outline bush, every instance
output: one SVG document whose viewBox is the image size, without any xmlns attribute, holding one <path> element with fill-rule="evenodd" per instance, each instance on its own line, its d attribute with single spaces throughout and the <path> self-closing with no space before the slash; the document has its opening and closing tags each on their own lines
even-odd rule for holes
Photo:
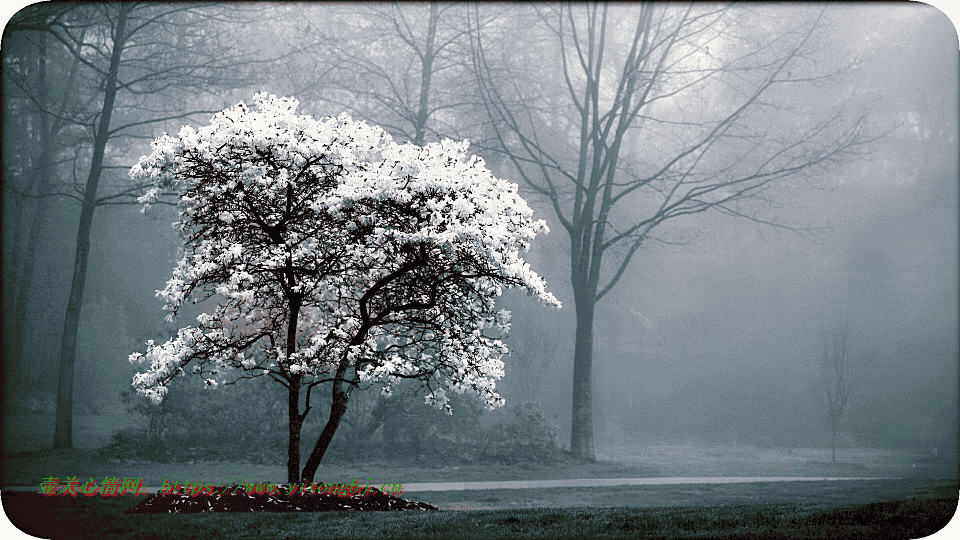
<svg viewBox="0 0 960 540">
<path fill-rule="evenodd" d="M 528 402 L 515 406 L 512 410 L 512 418 L 506 421 L 502 420 L 490 429 L 485 430 L 484 437 L 486 441 L 480 453 L 481 460 L 512 464 L 538 462 L 552 462 L 560 459 L 561 455 L 556 445 L 556 430 L 543 416 L 536 402 Z"/>
<path fill-rule="evenodd" d="M 154 405 L 145 398 L 130 391 L 120 392 L 128 414 L 141 415 L 144 420 L 142 428 L 124 430 L 115 435 L 113 442 L 100 452 L 111 456 L 158 460 L 207 459 L 242 460 L 256 462 L 274 462 L 278 459 L 284 459 L 287 437 L 287 425 L 284 395 L 279 386 L 266 379 L 254 379 L 216 390 L 207 390 L 176 380 L 162 404 Z"/>
<path fill-rule="evenodd" d="M 348 407 L 323 458 L 323 464 L 345 464 L 383 460 L 402 462 L 418 461 L 431 464 L 448 463 L 456 464 L 476 460 L 482 438 L 478 436 L 482 411 L 480 400 L 471 395 L 447 394 L 455 414 L 449 415 L 424 403 L 425 392 L 416 381 L 404 381 L 394 387 L 394 396 L 382 400 L 376 388 L 357 390 L 352 393 Z M 316 387 L 311 399 L 313 409 L 304 424 L 301 439 L 301 461 L 305 463 L 328 419 L 331 398 L 328 386 Z M 287 441 L 284 429 L 283 444 Z"/>
<path fill-rule="evenodd" d="M 54 416 L 56 408 L 56 392 L 26 391 L 19 389 L 15 389 L 6 405 L 6 414 L 31 415 L 43 415 Z"/>
<path fill-rule="evenodd" d="M 360 459 L 364 460 L 383 459 L 397 463 L 415 461 L 433 463 L 458 463 L 475 460 L 478 453 L 477 445 L 483 438 L 478 436 L 483 407 L 474 395 L 450 393 L 448 397 L 454 414 L 449 415 L 424 403 L 425 392 L 416 381 L 404 381 L 394 387 L 393 397 L 383 399 L 375 389 L 354 393 L 347 412 L 324 459 L 333 462 L 350 462 Z"/>
<path fill-rule="evenodd" d="M 159 461 L 210 459 L 271 464 L 286 463 L 288 435 L 286 390 L 268 378 L 256 378 L 213 390 L 201 389 L 199 381 L 176 378 L 162 404 L 156 405 L 129 390 L 120 394 L 128 414 L 141 415 L 143 423 L 139 429 L 127 429 L 116 434 L 112 443 L 100 451 L 104 456 Z M 348 408 L 323 459 L 324 464 L 366 462 L 384 458 L 397 461 L 417 461 L 433 464 L 460 464 L 478 461 L 488 443 L 489 433 L 481 428 L 482 405 L 474 395 L 449 394 L 453 416 L 424 404 L 424 391 L 417 392 L 418 384 L 407 382 L 395 388 L 394 396 L 381 403 L 376 389 L 353 391 Z M 305 463 L 328 419 L 331 398 L 328 385 L 315 387 L 311 395 L 311 411 L 303 425 L 301 435 L 301 464 Z M 525 424 L 513 422 L 498 435 L 503 438 L 520 429 L 537 432 L 536 421 L 527 420 Z M 549 443 L 542 437 L 521 441 L 526 453 L 531 453 L 527 446 Z M 490 457 L 502 453 L 491 448 Z M 379 413 L 380 424 L 372 417 Z"/>
</svg>

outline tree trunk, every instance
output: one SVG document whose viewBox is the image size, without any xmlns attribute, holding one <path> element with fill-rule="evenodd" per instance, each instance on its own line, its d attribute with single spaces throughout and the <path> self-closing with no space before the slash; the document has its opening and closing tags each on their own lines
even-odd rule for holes
<svg viewBox="0 0 960 540">
<path fill-rule="evenodd" d="M 299 377 L 289 382 L 288 401 L 289 434 L 288 445 L 288 461 L 287 465 L 288 473 L 288 483 L 293 484 L 299 483 L 300 467 L 300 447 L 301 431 L 304 418 L 299 412 L 299 397 L 301 385 Z"/>
<path fill-rule="evenodd" d="M 577 320 L 573 380 L 572 422 L 570 450 L 574 456 L 595 462 L 592 401 L 592 372 L 593 326 L 595 303 L 593 295 L 582 290 L 588 288 L 582 279 L 575 275 L 574 280 L 576 316 Z"/>
<path fill-rule="evenodd" d="M 302 375 L 293 374 L 289 382 L 288 405 L 289 433 L 288 444 L 288 483 L 292 484 L 299 483 L 300 459 L 300 446 L 301 430 L 303 422 L 310 409 L 308 402 L 303 413 L 299 412 L 299 396 L 301 385 Z M 290 290 L 290 315 L 288 323 L 286 345 L 286 356 L 288 361 L 296 351 L 296 341 L 299 311 L 302 305 L 302 294 L 292 292 L 296 285 L 293 275 L 291 258 L 287 258 L 287 284 Z M 288 194 L 291 187 L 288 186 Z"/>
<path fill-rule="evenodd" d="M 436 2 L 430 2 L 430 17 L 428 23 L 428 29 L 427 40 L 425 44 L 425 51 L 422 57 L 421 83 L 418 112 L 416 119 L 414 144 L 423 146 L 429 115 L 429 103 L 434 57 L 434 45 L 436 34 L 438 14 L 438 6 Z"/>
<path fill-rule="evenodd" d="M 46 32 L 40 32 L 38 39 L 38 81 L 37 104 L 40 111 L 39 116 L 38 142 L 39 150 L 34 168 L 37 172 L 34 183 L 37 199 L 26 242 L 20 252 L 21 258 L 18 279 L 19 286 L 15 296 L 14 313 L 15 320 L 20 327 L 19 339 L 14 338 L 12 360 L 19 364 L 20 383 L 25 383 L 30 380 L 25 357 L 25 339 L 27 334 L 23 331 L 27 323 L 27 306 L 31 293 L 36 259 L 40 242 L 40 234 L 44 227 L 46 214 L 49 210 L 49 197 L 44 197 L 51 183 L 51 171 L 53 159 L 52 144 L 53 133 L 46 110 L 47 106 L 46 69 Z"/>
<path fill-rule="evenodd" d="M 105 149 L 110 136 L 110 123 L 117 92 L 117 78 L 126 35 L 127 14 L 133 8 L 132 4 L 120 3 L 110 64 L 105 83 L 104 102 L 97 128 L 91 160 L 91 166 L 86 185 L 78 229 L 76 257 L 71 291 L 65 316 L 61 346 L 56 415 L 56 424 L 53 445 L 55 449 L 72 449 L 72 418 L 74 370 L 77 334 L 81 312 L 90 245 L 90 236 L 97 199 L 97 187 L 102 172 Z"/>
<path fill-rule="evenodd" d="M 330 414 L 327 423 L 321 433 L 313 450 L 310 455 L 301 475 L 301 482 L 312 483 L 318 468 L 346 410 L 351 392 L 355 388 L 357 368 L 344 352 L 344 357 L 339 362 L 332 388 L 332 400 Z M 361 344 L 372 326 L 366 321 L 358 330 L 356 334 L 350 342 L 348 347 Z M 352 368 L 354 372 L 351 380 L 347 380 L 347 371 Z M 376 287 L 367 293 L 368 294 L 380 287 Z M 366 301 L 362 299 L 361 304 Z"/>
<path fill-rule="evenodd" d="M 347 390 L 343 389 L 344 382 L 337 380 L 333 384 L 333 400 L 328 421 L 321 433 L 314 448 L 305 465 L 300 480 L 305 483 L 313 483 L 316 472 L 346 410 L 352 386 L 348 384 Z M 341 367 L 338 371 L 338 380 L 342 377 L 346 370 Z"/>
<path fill-rule="evenodd" d="M 421 255 L 414 260 L 406 262 L 393 272 L 379 279 L 360 299 L 361 325 L 348 344 L 343 356 L 339 361 L 333 384 L 330 416 L 304 468 L 301 478 L 302 482 L 313 482 L 314 476 L 347 408 L 350 395 L 358 383 L 358 374 L 359 364 L 355 364 L 348 354 L 349 348 L 363 343 L 368 333 L 374 326 L 370 319 L 367 307 L 369 301 L 384 287 L 399 277 L 422 266 L 424 256 L 421 249 Z M 348 377 L 348 370 L 353 371 Z"/>
<path fill-rule="evenodd" d="M 832 463 L 836 462 L 835 457 L 836 459 L 836 439 L 837 429 L 835 425 L 832 430 Z"/>
</svg>

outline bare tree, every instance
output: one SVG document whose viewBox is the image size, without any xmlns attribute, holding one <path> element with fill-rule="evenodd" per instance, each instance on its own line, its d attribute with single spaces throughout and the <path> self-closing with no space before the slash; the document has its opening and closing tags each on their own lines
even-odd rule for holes
<svg viewBox="0 0 960 540">
<path fill-rule="evenodd" d="M 61 133 L 71 124 L 64 119 L 71 117 L 78 105 L 75 87 L 80 65 L 79 60 L 66 58 L 65 52 L 50 44 L 49 31 L 59 18 L 70 11 L 72 6 L 48 6 L 48 11 L 42 13 L 25 10 L 6 29 L 3 76 L 6 87 L 3 96 L 4 117 L 11 121 L 5 121 L 3 144 L 5 218 L 11 213 L 8 223 L 12 232 L 4 237 L 5 289 L 11 300 L 4 307 L 4 339 L 9 361 L 6 382 L 13 388 L 28 381 L 31 363 L 27 362 L 23 347 L 27 335 L 24 331 L 28 302 L 36 272 L 34 268 L 39 255 L 40 238 L 51 203 L 58 158 L 57 150 L 71 145 Z M 52 86 L 49 81 L 59 77 L 60 83 Z M 57 102 L 55 110 L 48 105 Z"/>
<path fill-rule="evenodd" d="M 244 10 L 231 9 L 235 16 L 216 6 L 123 2 L 61 5 L 37 4 L 19 12 L 11 24 L 14 29 L 38 31 L 79 66 L 78 83 L 63 98 L 72 100 L 70 108 L 51 100 L 46 86 L 58 86 L 50 82 L 23 89 L 40 111 L 41 132 L 48 133 L 45 144 L 50 144 L 51 123 L 59 127 L 69 125 L 82 135 L 69 162 L 74 182 L 56 191 L 57 195 L 75 198 L 81 205 L 71 290 L 63 323 L 60 354 L 54 448 L 72 448 L 73 387 L 77 337 L 91 243 L 90 239 L 95 209 L 104 204 L 132 204 L 144 186 L 134 185 L 118 174 L 105 177 L 118 180 L 106 194 L 98 193 L 105 172 L 128 169 L 130 164 L 122 162 L 126 152 L 120 140 L 147 136 L 146 128 L 191 117 L 196 114 L 216 112 L 219 102 L 208 93 L 215 85 L 234 87 L 243 82 L 253 62 L 246 50 L 239 49 L 226 36 L 236 39 L 242 26 L 229 24 L 247 15 Z M 55 172 L 49 163 L 52 155 L 62 153 L 63 148 L 42 148 L 41 187 Z"/>
<path fill-rule="evenodd" d="M 836 442 L 839 425 L 854 394 L 856 384 L 861 380 L 866 365 L 865 361 L 859 359 L 854 355 L 849 333 L 849 325 L 845 320 L 836 325 L 831 332 L 825 333 L 823 351 L 823 355 L 820 362 L 822 391 L 827 405 L 832 437 L 832 462 L 836 463 Z"/>
<path fill-rule="evenodd" d="M 775 189 L 789 182 L 822 178 L 830 169 L 858 155 L 873 139 L 863 133 L 867 113 L 851 114 L 843 100 L 815 93 L 820 86 L 835 80 L 851 67 L 845 62 L 821 62 L 817 55 L 825 14 L 823 10 L 786 10 L 763 6 L 645 4 L 568 4 L 517 8 L 509 20 L 489 30 L 478 29 L 479 7 L 470 16 L 472 60 L 487 119 L 497 138 L 497 149 L 511 162 L 528 189 L 545 199 L 570 239 L 570 270 L 576 308 L 571 452 L 583 458 L 594 460 L 592 386 L 594 319 L 598 302 L 614 289 L 640 248 L 651 240 L 672 243 L 684 240 L 664 233 L 663 224 L 708 210 L 802 233 L 813 230 L 784 221 L 772 212 L 784 206 Z"/>
<path fill-rule="evenodd" d="M 456 137 L 465 123 L 461 114 L 464 106 L 475 99 L 475 92 L 463 83 L 471 79 L 466 28 L 463 23 L 466 7 L 455 3 L 430 2 L 423 4 L 388 4 L 326 5 L 304 9 L 297 21 L 310 21 L 302 33 L 302 46 L 310 49 L 313 68 L 305 71 L 312 75 L 292 77 L 298 80 L 296 94 L 302 100 L 314 100 L 328 103 L 357 117 L 380 125 L 395 137 L 421 145 L 429 142 L 428 137 L 441 136 Z M 485 25 L 496 19 L 497 10 L 491 9 L 480 24 Z"/>
</svg>

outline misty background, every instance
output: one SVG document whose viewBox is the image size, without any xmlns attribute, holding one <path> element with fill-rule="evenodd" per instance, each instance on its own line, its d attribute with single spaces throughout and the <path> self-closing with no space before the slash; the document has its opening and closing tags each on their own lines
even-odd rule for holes
<svg viewBox="0 0 960 540">
<path fill-rule="evenodd" d="M 612 292 L 596 304 L 593 355 L 593 428 L 598 458 L 626 446 L 658 443 L 810 448 L 832 444 L 820 368 L 827 331 L 848 323 L 853 355 L 868 363 L 838 429 L 841 446 L 915 449 L 956 456 L 958 419 L 958 78 L 957 33 L 947 18 L 933 8 L 915 4 L 829 8 L 816 58 L 826 64 L 856 55 L 858 69 L 795 97 L 816 113 L 819 102 L 842 96 L 854 107 L 870 108 L 870 129 L 886 134 L 861 155 L 810 181 L 788 180 L 775 190 L 783 206 L 769 209 L 780 219 L 806 229 L 802 234 L 711 211 L 673 219 L 639 250 Z M 76 344 L 73 418 L 96 417 L 85 430 L 74 426 L 74 446 L 99 447 L 117 440 L 187 440 L 197 448 L 224 424 L 264 435 L 237 442 L 279 464 L 285 439 L 286 415 L 281 387 L 263 379 L 205 393 L 194 378 L 176 379 L 164 413 L 129 395 L 136 367 L 126 360 L 149 340 L 165 340 L 197 315 L 186 311 L 173 326 L 154 291 L 162 289 L 179 257 L 175 207 L 159 205 L 142 214 L 127 172 L 160 133 L 207 122 L 212 113 L 264 91 L 299 98 L 301 114 L 336 115 L 344 111 L 383 127 L 399 141 L 431 142 L 439 136 L 470 139 L 496 176 L 513 180 L 552 233 L 537 238 L 526 258 L 565 306 L 557 313 L 519 295 L 504 295 L 502 305 L 514 312 L 505 376 L 496 386 L 508 405 L 487 414 L 468 398 L 455 401 L 453 420 L 434 413 L 417 397 L 403 398 L 377 413 L 377 397 L 355 394 L 337 440 L 362 441 L 398 459 L 430 458 L 431 439 L 465 440 L 455 423 L 466 417 L 488 426 L 517 414 L 513 407 L 531 401 L 559 450 L 570 447 L 575 319 L 569 240 L 546 198 L 526 187 L 483 125 L 463 40 L 466 26 L 458 7 L 447 5 L 433 32 L 451 44 L 438 55 L 431 83 L 438 108 L 425 122 L 414 114 L 424 80 L 404 35 L 425 36 L 430 6 L 235 4 L 207 17 L 187 14 L 151 36 L 191 54 L 173 56 L 157 47 L 123 65 L 120 79 L 145 81 L 118 93 L 112 126 L 126 126 L 108 141 L 89 235 L 90 249 Z M 64 322 L 74 274 L 78 227 L 103 87 L 98 72 L 72 57 L 34 18 L 14 16 L 3 40 L 3 365 L 4 455 L 52 445 Z M 493 41 L 508 40 L 532 8 L 486 6 Z M 515 52 L 552 81 L 560 68 L 530 37 L 515 42 Z M 83 40 L 108 52 L 108 19 L 91 7 Z M 216 422 L 187 430 L 183 419 L 200 417 L 203 410 Z M 318 430 L 329 412 L 319 407 L 304 426 Z M 817 6 L 781 8 L 779 15 L 809 16 Z M 16 416 L 33 419 L 30 435 L 12 423 Z M 417 418 L 398 431 L 392 418 Z M 190 60 L 195 69 L 163 69 Z M 192 404 L 177 412 L 180 395 Z M 640 143 L 625 151 L 642 156 Z M 348 459 L 333 451 L 327 460 Z M 92 66 L 104 59 L 90 52 Z"/>
</svg>

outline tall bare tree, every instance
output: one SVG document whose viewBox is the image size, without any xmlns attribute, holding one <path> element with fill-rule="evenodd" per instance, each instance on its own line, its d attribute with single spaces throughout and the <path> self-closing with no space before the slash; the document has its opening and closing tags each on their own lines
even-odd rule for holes
<svg viewBox="0 0 960 540">
<path fill-rule="evenodd" d="M 836 325 L 831 331 L 825 333 L 822 357 L 820 363 L 823 396 L 827 405 L 832 438 L 832 462 L 836 463 L 837 432 L 841 421 L 854 394 L 856 383 L 861 380 L 866 363 L 854 355 L 850 336 L 848 323 L 844 320 Z"/>
<path fill-rule="evenodd" d="M 398 139 L 421 145 L 429 141 L 428 136 L 456 136 L 463 123 L 458 110 L 475 97 L 462 83 L 470 80 L 472 72 L 467 51 L 466 27 L 463 23 L 466 7 L 458 4 L 430 2 L 423 4 L 363 4 L 339 6 L 331 5 L 305 7 L 299 21 L 309 21 L 300 38 L 303 47 L 312 47 L 310 77 L 299 76 L 295 94 L 303 100 L 326 102 L 359 118 L 377 123 Z M 481 25 L 495 19 L 495 14 L 486 16 Z"/>
<path fill-rule="evenodd" d="M 105 171 L 129 169 L 130 163 L 122 162 L 129 151 L 120 141 L 147 136 L 146 127 L 183 120 L 201 112 L 215 113 L 223 102 L 208 93 L 215 87 L 230 88 L 244 82 L 249 67 L 256 63 L 235 41 L 243 26 L 228 24 L 246 16 L 245 10 L 231 9 L 232 14 L 217 6 L 131 2 L 102 3 L 61 5 L 39 4 L 20 11 L 11 23 L 15 28 L 38 31 L 80 66 L 77 85 L 70 94 L 82 95 L 83 108 L 64 108 L 63 103 L 48 99 L 47 84 L 38 85 L 27 92 L 40 111 L 42 132 L 50 132 L 46 123 L 69 125 L 85 135 L 85 143 L 77 144 L 70 163 L 75 182 L 58 193 L 78 200 L 81 206 L 72 283 L 61 338 L 54 448 L 71 448 L 74 371 L 77 337 L 91 243 L 90 239 L 95 209 L 104 204 L 132 203 L 143 188 L 125 181 L 125 175 L 108 175 L 115 181 L 106 194 L 98 193 Z M 57 172 L 44 161 L 41 169 L 51 176 Z M 61 149 L 45 148 L 41 150 L 48 157 Z M 87 178 L 82 184 L 78 179 L 81 175 Z"/>
<path fill-rule="evenodd" d="M 21 137 L 7 137 L 8 122 L 4 122 L 4 196 L 16 195 L 19 200 L 16 205 L 26 218 L 14 233 L 4 229 L 5 263 L 8 259 L 16 262 L 16 267 L 10 266 L 16 279 L 5 282 L 4 308 L 5 390 L 12 390 L 44 368 L 34 369 L 35 359 L 29 358 L 27 346 L 28 303 L 36 300 L 33 284 L 44 224 L 59 183 L 58 170 L 65 152 L 79 150 L 76 133 L 63 134 L 66 128 L 75 128 L 78 114 L 86 104 L 80 103 L 91 94 L 82 90 L 83 82 L 78 82 L 82 58 L 74 58 L 52 36 L 54 29 L 76 15 L 76 5 L 48 4 L 27 7 L 16 14 L 5 29 L 4 44 L 4 116 L 18 118 L 27 125 Z M 78 35 L 82 41 L 87 31 L 87 25 L 80 25 Z M 8 162 L 16 163 L 9 169 Z M 5 203 L 5 212 L 11 207 Z M 32 55 L 22 51 L 35 51 Z"/>
<path fill-rule="evenodd" d="M 470 16 L 471 54 L 486 116 L 497 137 L 497 148 L 512 164 L 528 188 L 545 199 L 570 239 L 570 270 L 576 308 L 571 451 L 582 458 L 594 460 L 592 389 L 594 320 L 598 302 L 614 289 L 640 248 L 650 241 L 675 242 L 682 240 L 663 231 L 665 223 L 709 210 L 803 233 L 803 227 L 779 219 L 773 211 L 781 207 L 776 188 L 793 181 L 815 179 L 863 150 L 873 139 L 865 134 L 866 113 L 851 114 L 842 99 L 817 89 L 837 79 L 851 67 L 848 62 L 822 62 L 818 48 L 825 21 L 824 10 L 706 4 L 604 4 L 523 6 L 499 26 L 479 30 L 480 7 Z"/>
</svg>

